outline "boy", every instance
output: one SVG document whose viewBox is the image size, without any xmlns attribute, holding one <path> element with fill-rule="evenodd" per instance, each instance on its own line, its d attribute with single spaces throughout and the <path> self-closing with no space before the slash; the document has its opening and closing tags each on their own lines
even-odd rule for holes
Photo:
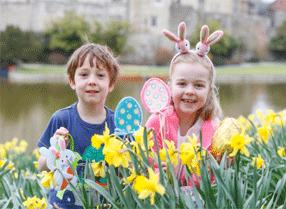
<svg viewBox="0 0 286 209">
<path fill-rule="evenodd" d="M 45 146 L 50 148 L 50 138 L 54 136 L 58 139 L 62 135 L 71 134 L 74 140 L 74 151 L 77 152 L 82 156 L 85 149 L 91 145 L 91 137 L 95 134 L 102 134 L 105 129 L 105 124 L 106 122 L 111 133 L 113 133 L 115 128 L 114 117 L 114 112 L 105 106 L 106 97 L 114 88 L 118 75 L 120 69 L 118 64 L 111 51 L 105 46 L 98 45 L 98 44 L 89 43 L 82 46 L 74 52 L 67 64 L 67 70 L 70 86 L 76 93 L 78 98 L 77 102 L 68 107 L 55 112 L 52 116 L 46 130 L 37 144 L 40 147 Z M 56 196 L 57 192 L 53 188 L 50 192 L 50 196 L 49 201 L 52 206 L 55 203 L 58 207 L 65 208 L 65 203 Z M 47 159 L 43 155 L 39 159 L 39 171 L 48 170 L 46 163 Z M 79 167 L 84 168 L 84 162 L 80 160 L 77 169 L 79 173 Z M 69 137 L 65 137 L 66 146 L 69 144 Z"/>
</svg>

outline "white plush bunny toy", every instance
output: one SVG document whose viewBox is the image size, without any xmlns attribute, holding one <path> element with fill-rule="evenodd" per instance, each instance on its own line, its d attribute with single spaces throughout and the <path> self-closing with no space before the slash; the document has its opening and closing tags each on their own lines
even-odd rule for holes
<svg viewBox="0 0 286 209">
<path fill-rule="evenodd" d="M 50 143 L 51 141 L 51 146 L 48 151 L 48 149 L 43 147 L 39 150 L 40 154 L 46 157 L 47 157 L 47 167 L 52 170 L 56 169 L 54 175 L 54 179 L 57 186 L 55 188 L 57 191 L 65 189 L 70 189 L 70 185 L 68 184 L 67 180 L 74 186 L 76 187 L 77 183 L 77 178 L 74 173 L 70 166 L 70 164 L 76 159 L 75 155 L 71 150 L 67 149 L 66 148 L 65 142 L 63 137 L 60 137 L 56 143 L 54 138 L 51 138 Z M 58 143 L 59 147 L 59 152 L 56 148 L 57 143 Z"/>
<path fill-rule="evenodd" d="M 178 27 L 178 37 L 174 34 L 171 32 L 167 30 L 163 29 L 163 34 L 170 40 L 176 43 L 175 48 L 176 46 L 176 50 L 180 53 L 187 53 L 190 49 L 190 45 L 189 41 L 185 39 L 186 35 L 186 24 L 183 22 L 181 22 Z"/>
</svg>

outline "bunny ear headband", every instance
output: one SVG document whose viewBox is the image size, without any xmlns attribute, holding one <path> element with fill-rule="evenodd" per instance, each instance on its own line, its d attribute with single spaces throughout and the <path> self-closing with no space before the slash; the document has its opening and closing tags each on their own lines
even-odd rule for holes
<svg viewBox="0 0 286 209">
<path fill-rule="evenodd" d="M 219 30 L 216 31 L 209 36 L 209 29 L 207 25 L 205 25 L 201 28 L 200 37 L 200 41 L 196 46 L 196 51 L 192 50 L 190 50 L 190 46 L 189 41 L 185 39 L 186 35 L 186 26 L 184 22 L 181 22 L 178 27 L 178 37 L 169 31 L 164 29 L 163 29 L 162 33 L 170 40 L 174 42 L 176 42 L 176 44 L 175 48 L 177 49 L 178 53 L 172 58 L 171 65 L 178 56 L 182 54 L 189 53 L 195 53 L 200 56 L 202 57 L 206 55 L 210 50 L 210 46 L 214 44 L 219 41 L 222 37 L 223 35 L 223 31 Z M 214 75 L 214 68 L 213 64 L 210 59 L 206 56 L 210 63 L 211 63 L 213 75 Z"/>
</svg>

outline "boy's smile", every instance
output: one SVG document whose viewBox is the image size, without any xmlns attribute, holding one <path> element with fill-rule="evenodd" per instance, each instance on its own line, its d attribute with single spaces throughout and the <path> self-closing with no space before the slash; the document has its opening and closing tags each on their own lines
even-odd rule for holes
<svg viewBox="0 0 286 209">
<path fill-rule="evenodd" d="M 74 81 L 70 80 L 70 84 L 72 88 L 76 91 L 79 101 L 79 105 L 88 105 L 100 107 L 104 107 L 105 101 L 107 96 L 113 89 L 115 85 L 110 85 L 110 77 L 108 71 L 103 66 L 99 67 L 97 66 L 101 66 L 96 63 L 96 59 L 93 59 L 93 68 L 90 64 L 90 54 L 85 59 L 82 66 L 78 67 L 75 72 Z"/>
</svg>

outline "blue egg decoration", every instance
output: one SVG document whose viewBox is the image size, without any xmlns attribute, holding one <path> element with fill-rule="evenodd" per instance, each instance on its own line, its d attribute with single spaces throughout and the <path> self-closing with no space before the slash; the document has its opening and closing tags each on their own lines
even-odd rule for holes
<svg viewBox="0 0 286 209">
<path fill-rule="evenodd" d="M 129 133 L 129 134 L 134 132 L 137 131 L 142 123 L 142 112 L 141 108 L 139 104 L 134 98 L 130 97 L 124 97 L 119 103 L 116 108 L 115 113 L 115 124 L 117 129 L 118 129 L 122 132 Z"/>
</svg>

